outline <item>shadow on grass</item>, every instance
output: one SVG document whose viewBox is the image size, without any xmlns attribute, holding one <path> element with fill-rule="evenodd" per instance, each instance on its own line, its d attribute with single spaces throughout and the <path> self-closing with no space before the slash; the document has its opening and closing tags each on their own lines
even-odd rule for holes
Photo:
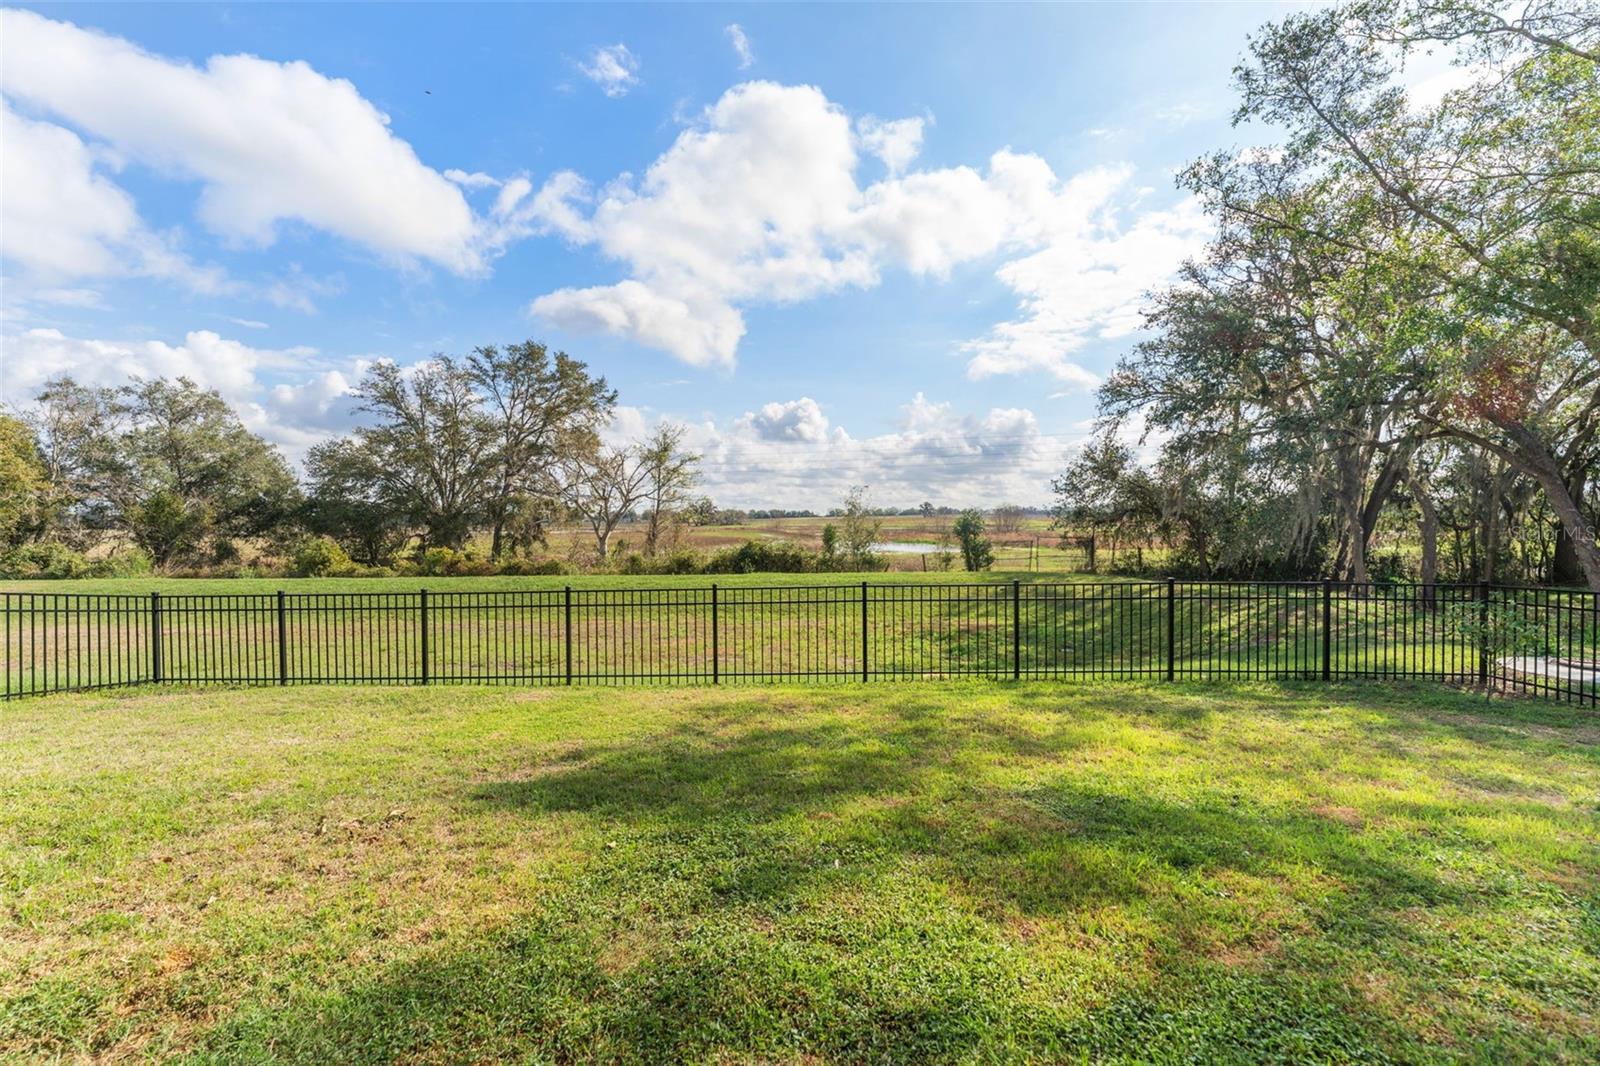
<svg viewBox="0 0 1600 1066">
<path fill-rule="evenodd" d="M 1353 991 L 1337 972 L 1256 943 L 1258 915 L 1227 891 L 1242 878 L 1307 889 L 1298 918 L 1312 958 L 1373 943 L 1389 954 L 1409 951 L 1408 912 L 1462 900 L 1461 888 L 1440 878 L 1428 855 L 1310 812 L 1268 807 L 1230 785 L 1223 766 L 1213 786 L 1179 798 L 1088 772 L 1013 774 L 1063 765 L 1084 741 L 1074 733 L 1035 733 L 1004 717 L 960 712 L 907 689 L 859 720 L 836 713 L 852 699 L 842 694 L 784 724 L 742 724 L 739 703 L 708 719 L 631 742 L 591 748 L 467 790 L 468 809 L 580 815 L 605 839 L 569 885 L 490 935 L 436 951 L 290 1009 L 242 1014 L 216 1035 L 225 1046 L 251 1054 L 308 1059 L 491 1058 L 503 1055 L 623 1061 L 820 1055 L 854 1061 L 1080 1057 L 1209 1061 L 1383 1060 L 1421 1037 Z M 1274 695 L 1233 697 L 1240 713 L 1317 714 L 1328 694 L 1286 689 Z M 1019 949 L 1031 920 L 1062 921 L 1086 944 L 1053 957 Z M 1204 717 L 1182 703 L 1138 712 L 1190 728 Z M 1017 692 L 1018 704 L 1073 705 L 1072 694 Z M 1134 940 L 1125 973 L 1094 956 L 1116 957 Z M 1403 708 L 1383 712 L 1408 729 L 1419 712 Z M 1428 714 L 1423 730 L 1453 728 Z M 1243 963 L 1227 951 L 1259 947 Z"/>
</svg>

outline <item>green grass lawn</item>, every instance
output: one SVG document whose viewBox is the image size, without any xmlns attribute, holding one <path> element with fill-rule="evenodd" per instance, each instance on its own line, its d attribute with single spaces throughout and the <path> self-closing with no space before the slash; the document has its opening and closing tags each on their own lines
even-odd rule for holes
<svg viewBox="0 0 1600 1066">
<path fill-rule="evenodd" d="M 1432 686 L 940 684 L 748 689 L 283 689 L 132 692 L 19 701 L 0 710 L 0 1055 L 21 1059 L 190 1055 L 200 1060 L 1237 1061 L 1596 1062 L 1600 1044 L 1600 719 L 1570 709 L 1474 697 Z"/>
<path fill-rule="evenodd" d="M 1127 578 L 1090 575 L 995 570 L 972 573 L 956 570 L 944 572 L 887 571 L 856 573 L 771 573 L 724 575 L 651 575 L 583 574 L 543 576 L 327 578 L 183 578 L 161 577 L 55 580 L 0 581 L 0 591 L 58 593 L 129 594 L 198 594 L 213 595 L 273 593 L 280 588 L 292 592 L 413 592 L 421 588 L 442 592 L 576 589 L 646 589 L 720 586 L 724 587 L 821 586 L 858 584 L 864 580 L 876 584 L 953 584 L 1006 582 L 1121 582 Z"/>
</svg>

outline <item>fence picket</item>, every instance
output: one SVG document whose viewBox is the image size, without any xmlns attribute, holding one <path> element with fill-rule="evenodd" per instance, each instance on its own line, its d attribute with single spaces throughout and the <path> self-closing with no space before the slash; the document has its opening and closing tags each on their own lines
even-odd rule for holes
<svg viewBox="0 0 1600 1066">
<path fill-rule="evenodd" d="M 1465 584 L 1413 588 L 1310 582 L 1033 583 L 1025 591 L 1016 579 L 1004 584 L 850 584 L 433 592 L 120 595 L 6 592 L 0 597 L 0 698 L 141 684 L 458 683 L 628 683 L 841 680 L 912 677 L 1067 678 L 1416 678 L 1484 685 L 1591 706 L 1600 705 L 1600 602 L 1595 592 Z"/>
</svg>

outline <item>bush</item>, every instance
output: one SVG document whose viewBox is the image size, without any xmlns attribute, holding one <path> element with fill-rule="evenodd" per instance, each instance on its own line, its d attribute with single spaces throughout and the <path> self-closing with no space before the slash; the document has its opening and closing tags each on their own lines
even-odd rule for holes
<svg viewBox="0 0 1600 1066">
<path fill-rule="evenodd" d="M 720 550 L 712 555 L 703 568 L 706 574 L 722 574 L 772 572 L 785 572 L 790 573 L 815 572 L 821 569 L 819 556 L 802 546 L 788 541 L 763 541 L 747 540 L 739 546 Z"/>
<path fill-rule="evenodd" d="M 350 574 L 355 570 L 355 566 L 343 549 L 331 538 L 319 537 L 305 541 L 295 549 L 292 555 L 290 572 L 293 576 L 308 577 L 339 576 Z"/>
<path fill-rule="evenodd" d="M 984 534 L 985 525 L 981 512 L 975 509 L 967 509 L 960 514 L 953 525 L 953 532 L 959 542 L 964 565 L 967 571 L 979 571 L 988 569 L 993 563 L 993 553 L 990 541 Z"/>
<path fill-rule="evenodd" d="M 0 554 L 0 575 L 9 578 L 33 578 L 66 579 L 84 577 L 91 573 L 92 565 L 84 555 L 58 542 L 39 542 L 17 546 Z"/>
<path fill-rule="evenodd" d="M 702 556 L 690 550 L 679 549 L 666 556 L 659 557 L 652 561 L 652 571 L 659 574 L 683 575 L 701 573 L 707 563 Z"/>
<path fill-rule="evenodd" d="M 136 546 L 129 546 L 100 559 L 94 560 L 90 565 L 89 576 L 99 578 L 135 577 L 149 575 L 153 569 L 153 563 L 148 553 Z"/>
<path fill-rule="evenodd" d="M 505 561 L 498 569 L 501 574 L 513 576 L 550 576 L 564 574 L 570 572 L 568 566 L 559 559 L 551 558 L 537 560 L 517 558 Z"/>
<path fill-rule="evenodd" d="M 471 549 L 460 551 L 447 547 L 432 547 L 424 550 L 419 558 L 414 572 L 422 576 L 487 576 L 496 573 L 495 565 Z"/>
</svg>

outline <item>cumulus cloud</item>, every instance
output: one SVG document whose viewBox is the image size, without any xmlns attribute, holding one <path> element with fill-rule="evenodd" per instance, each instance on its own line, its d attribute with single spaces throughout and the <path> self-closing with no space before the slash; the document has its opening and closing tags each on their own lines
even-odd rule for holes
<svg viewBox="0 0 1600 1066">
<path fill-rule="evenodd" d="M 739 24 L 734 23 L 726 26 L 724 31 L 739 61 L 738 65 L 739 69 L 744 70 L 751 66 L 755 59 L 750 42 L 745 32 Z"/>
<path fill-rule="evenodd" d="M 639 61 L 624 44 L 619 42 L 613 45 L 600 47 L 595 50 L 589 60 L 579 65 L 581 72 L 600 87 L 606 96 L 616 98 L 624 96 L 638 81 Z"/>
<path fill-rule="evenodd" d="M 202 68 L 155 56 L 126 41 L 19 10 L 0 11 L 0 89 L 9 97 L 107 143 L 122 157 L 202 185 L 198 215 L 208 228 L 227 239 L 270 244 L 281 221 L 301 221 L 398 260 L 427 260 L 461 274 L 482 269 L 474 216 L 458 186 L 420 162 L 410 145 L 391 133 L 388 117 L 363 98 L 350 82 L 322 75 L 303 62 L 278 63 L 246 55 L 212 56 Z M 92 222 L 78 228 L 80 243 L 73 253 L 93 265 L 97 242 L 125 238 L 134 225 L 132 205 L 103 184 L 79 190 Z M 57 157 L 71 157 L 74 148 L 54 136 L 52 149 Z"/>
<path fill-rule="evenodd" d="M 1211 234 L 1211 225 L 1195 200 L 1185 200 L 1172 210 L 1146 213 L 1111 238 L 1093 232 L 1055 234 L 1045 248 L 1001 266 L 997 276 L 1020 297 L 1022 317 L 997 325 L 986 335 L 962 346 L 971 355 L 967 371 L 972 378 L 1037 369 L 1048 371 L 1067 382 L 1091 388 L 1098 378 L 1071 360 L 1070 354 L 1093 339 L 1116 339 L 1133 333 L 1142 325 L 1143 294 L 1162 283 L 1185 257 L 1195 254 Z"/>
<path fill-rule="evenodd" d="M 1100 168 L 1062 179 L 1039 156 L 1002 149 L 982 169 L 968 166 L 909 171 L 923 138 L 924 119 L 852 119 L 816 88 L 757 81 L 731 88 L 636 179 L 623 174 L 597 191 L 576 174 L 564 171 L 497 213 L 506 233 L 547 232 L 597 249 L 624 266 L 628 278 L 614 285 L 559 290 L 536 298 L 529 309 L 559 326 L 627 337 L 696 365 L 732 366 L 745 329 L 742 307 L 793 302 L 845 288 L 874 286 L 887 266 L 938 279 L 961 264 L 1000 254 L 999 279 L 1018 294 L 1020 317 L 967 344 L 973 376 L 1042 369 L 1073 385 L 1094 380 L 1070 355 L 1092 339 L 1119 336 L 1135 325 L 1138 294 L 1168 275 L 1207 235 L 1203 218 L 1191 208 L 1146 212 L 1126 222 L 1115 208 L 1138 198 L 1129 168 Z M 878 156 L 890 173 L 865 187 L 856 178 L 862 151 Z"/>
<path fill-rule="evenodd" d="M 337 368 L 318 368 L 316 350 L 303 347 L 280 349 L 257 348 L 207 330 L 191 330 L 179 341 L 76 338 L 53 328 L 35 328 L 0 337 L 0 402 L 24 408 L 45 381 L 66 374 L 87 385 L 120 386 L 133 377 L 186 377 L 207 388 L 215 389 L 236 408 L 246 426 L 284 449 L 297 462 L 310 445 L 350 425 L 350 378 Z M 275 383 L 269 377 L 290 378 Z"/>
<path fill-rule="evenodd" d="M 142 223 L 131 197 L 105 174 L 106 159 L 69 129 L 21 115 L 0 99 L 0 140 L 5 150 L 5 165 L 0 170 L 0 251 L 6 264 L 17 266 L 41 281 L 130 274 L 174 278 L 201 292 L 217 292 L 225 284 L 219 271 L 198 268 Z M 47 287 L 39 292 L 82 291 Z"/>
<path fill-rule="evenodd" d="M 857 123 L 858 136 L 863 147 L 882 161 L 891 175 L 898 174 L 916 158 L 920 151 L 923 138 L 924 119 L 917 117 L 888 121 L 883 121 L 871 116 L 863 116 Z"/>
<path fill-rule="evenodd" d="M 1050 475 L 1058 472 L 1064 455 L 1086 431 L 1069 439 L 1042 433 L 1031 410 L 997 407 L 980 416 L 958 415 L 948 403 L 934 402 L 919 393 L 902 407 L 898 426 L 890 432 L 857 437 L 829 421 L 819 404 L 808 397 L 765 404 L 722 425 L 707 421 L 687 423 L 688 445 L 701 455 L 702 489 L 724 506 L 808 508 L 821 511 L 838 504 L 852 485 L 869 485 L 871 498 L 880 505 L 913 506 L 925 500 L 954 506 L 989 505 L 1008 499 L 1042 504 Z M 614 430 L 620 440 L 638 437 L 651 427 L 650 415 L 631 408 Z"/>
<path fill-rule="evenodd" d="M 734 422 L 735 430 L 751 433 L 757 439 L 769 441 L 801 441 L 818 442 L 827 438 L 829 422 L 817 402 L 807 396 L 793 401 L 767 403 L 756 412 L 747 412 Z"/>
</svg>

